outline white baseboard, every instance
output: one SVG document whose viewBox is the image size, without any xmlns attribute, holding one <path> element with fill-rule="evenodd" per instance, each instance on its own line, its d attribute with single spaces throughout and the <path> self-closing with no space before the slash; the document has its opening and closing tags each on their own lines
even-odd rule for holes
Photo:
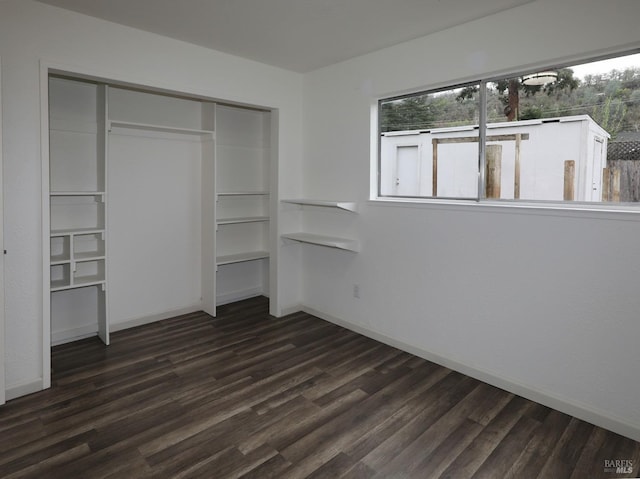
<svg viewBox="0 0 640 479">
<path fill-rule="evenodd" d="M 258 296 L 266 295 L 261 287 L 251 288 L 252 289 L 240 290 L 221 294 L 217 295 L 216 300 L 218 306 L 243 300 Z"/>
<path fill-rule="evenodd" d="M 117 323 L 111 323 L 109 326 L 110 332 L 114 332 L 139 326 L 162 320 L 171 318 L 173 317 L 191 313 L 202 310 L 202 303 L 198 303 L 194 305 L 166 312 L 158 313 L 130 319 Z"/>
<path fill-rule="evenodd" d="M 51 332 L 51 345 L 54 346 L 94 336 L 96 336 L 98 332 L 98 326 L 96 322 L 95 324 L 89 324 L 78 327 L 65 330 Z"/>
<path fill-rule="evenodd" d="M 302 311 L 378 341 L 453 370 L 457 371 L 491 385 L 585 421 L 640 442 L 640 426 L 606 412 L 594 409 L 574 401 L 559 397 L 550 392 L 539 389 L 532 385 L 524 384 L 482 369 L 432 353 L 368 328 L 353 324 L 309 307 L 303 306 Z"/>
<path fill-rule="evenodd" d="M 281 309 L 279 317 L 287 316 L 287 315 L 296 313 L 302 311 L 303 311 L 303 307 L 300 303 L 295 305 L 289 306 Z"/>
<path fill-rule="evenodd" d="M 27 382 L 12 386 L 7 387 L 5 394 L 6 400 L 7 401 L 43 390 L 43 381 L 41 377 L 36 380 Z"/>
</svg>

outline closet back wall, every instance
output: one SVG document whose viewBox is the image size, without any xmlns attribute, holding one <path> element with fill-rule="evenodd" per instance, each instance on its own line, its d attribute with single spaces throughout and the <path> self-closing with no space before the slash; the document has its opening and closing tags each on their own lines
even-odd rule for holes
<svg viewBox="0 0 640 479">
<path fill-rule="evenodd" d="M 169 312 L 200 308 L 201 288 L 201 141 L 197 136 L 113 127 L 109 134 L 108 165 L 108 253 L 110 323 L 117 329 L 117 324 Z M 188 128 L 200 128 L 200 103 L 111 87 L 109 91 L 109 117 L 114 120 Z"/>
</svg>

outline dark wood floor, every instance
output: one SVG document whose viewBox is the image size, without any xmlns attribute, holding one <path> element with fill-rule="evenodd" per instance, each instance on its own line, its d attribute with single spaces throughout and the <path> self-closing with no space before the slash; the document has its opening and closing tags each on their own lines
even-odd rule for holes
<svg viewBox="0 0 640 479">
<path fill-rule="evenodd" d="M 192 314 L 113 334 L 108 349 L 94 338 L 53 348 L 53 388 L 0 406 L 0 477 L 7 478 L 216 478 L 369 478 L 608 478 L 640 476 L 640 444 L 300 312 L 281 319 L 269 318 L 263 297 L 221 307 L 217 320 L 203 313 Z M 616 474 L 605 470 L 605 459 L 632 459 L 635 474 Z"/>
</svg>

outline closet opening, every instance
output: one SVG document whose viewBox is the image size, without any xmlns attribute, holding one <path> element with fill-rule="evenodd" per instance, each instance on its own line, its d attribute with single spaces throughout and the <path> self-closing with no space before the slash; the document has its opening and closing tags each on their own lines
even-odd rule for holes
<svg viewBox="0 0 640 479">
<path fill-rule="evenodd" d="M 49 71 L 47 75 L 47 147 L 43 157 L 43 247 L 45 348 L 97 335 L 108 346 L 111 332 L 175 316 L 202 310 L 215 317 L 217 306 L 257 296 L 270 296 L 271 254 L 275 232 L 271 218 L 271 160 L 273 156 L 272 133 L 274 114 L 268 109 L 233 104 Z M 50 368 L 50 352 L 46 352 L 45 376 Z"/>
</svg>

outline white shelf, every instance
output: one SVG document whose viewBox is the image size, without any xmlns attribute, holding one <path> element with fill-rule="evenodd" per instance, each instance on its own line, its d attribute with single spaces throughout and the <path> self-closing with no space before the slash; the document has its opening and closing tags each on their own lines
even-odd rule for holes
<svg viewBox="0 0 640 479">
<path fill-rule="evenodd" d="M 100 234 L 105 232 L 105 228 L 77 228 L 75 229 L 67 229 L 51 230 L 50 235 L 51 237 L 64 236 L 74 235 L 91 234 Z"/>
<path fill-rule="evenodd" d="M 90 252 L 86 253 L 74 253 L 74 262 L 87 262 L 91 261 L 104 260 L 105 256 L 103 252 Z"/>
<path fill-rule="evenodd" d="M 269 221 L 269 216 L 255 216 L 253 217 L 239 217 L 221 218 L 217 220 L 217 224 L 221 225 L 232 224 L 246 223 L 259 222 L 265 222 Z"/>
<path fill-rule="evenodd" d="M 50 290 L 53 291 L 57 291 L 69 289 L 72 289 L 72 287 L 68 282 L 67 280 L 52 280 L 51 283 Z"/>
<path fill-rule="evenodd" d="M 220 256 L 216 258 L 217 265 L 223 265 L 236 263 L 250 261 L 267 258 L 269 257 L 269 253 L 266 251 L 254 251 L 256 252 L 251 252 Z"/>
<path fill-rule="evenodd" d="M 105 280 L 103 277 L 96 275 L 92 276 L 83 277 L 79 278 L 76 278 L 73 285 L 69 284 L 67 280 L 59 280 L 51 281 L 51 286 L 50 290 L 53 292 L 80 288 L 97 285 L 105 284 Z"/>
<path fill-rule="evenodd" d="M 282 238 L 304 243 L 317 245 L 334 248 L 355 252 L 359 252 L 359 243 L 357 240 L 330 236 L 298 232 L 300 233 L 290 233 L 281 235 Z"/>
<path fill-rule="evenodd" d="M 90 253 L 75 253 L 73 260 L 75 262 L 85 262 L 101 260 L 105 259 L 104 253 L 96 252 L 92 252 Z M 69 264 L 72 262 L 71 258 L 67 255 L 58 255 L 50 257 L 50 262 L 51 266 L 65 264 Z"/>
<path fill-rule="evenodd" d="M 169 133 L 182 134 L 196 136 L 213 136 L 214 132 L 210 130 L 205 130 L 173 127 L 160 125 L 148 124 L 114 120 L 109 122 L 109 132 L 113 127 L 120 128 L 149 131 L 164 133 Z"/>
<path fill-rule="evenodd" d="M 305 199 L 283 199 L 282 202 L 303 205 L 326 207 L 336 208 L 352 212 L 356 212 L 356 203 L 354 202 L 339 201 L 327 200 Z"/>
<path fill-rule="evenodd" d="M 53 197 L 76 196 L 104 196 L 105 193 L 102 191 L 51 191 L 49 195 Z"/>
<path fill-rule="evenodd" d="M 217 193 L 217 196 L 265 196 L 269 195 L 269 191 L 253 191 L 243 190 L 241 191 L 235 191 L 221 192 Z"/>
<path fill-rule="evenodd" d="M 78 277 L 74 278 L 74 283 L 73 287 L 82 287 L 94 285 L 101 284 L 105 283 L 104 275 L 92 275 L 90 276 L 86 276 Z"/>
<path fill-rule="evenodd" d="M 50 257 L 50 265 L 54 266 L 55 265 L 70 264 L 71 260 L 68 255 L 55 255 Z"/>
</svg>

